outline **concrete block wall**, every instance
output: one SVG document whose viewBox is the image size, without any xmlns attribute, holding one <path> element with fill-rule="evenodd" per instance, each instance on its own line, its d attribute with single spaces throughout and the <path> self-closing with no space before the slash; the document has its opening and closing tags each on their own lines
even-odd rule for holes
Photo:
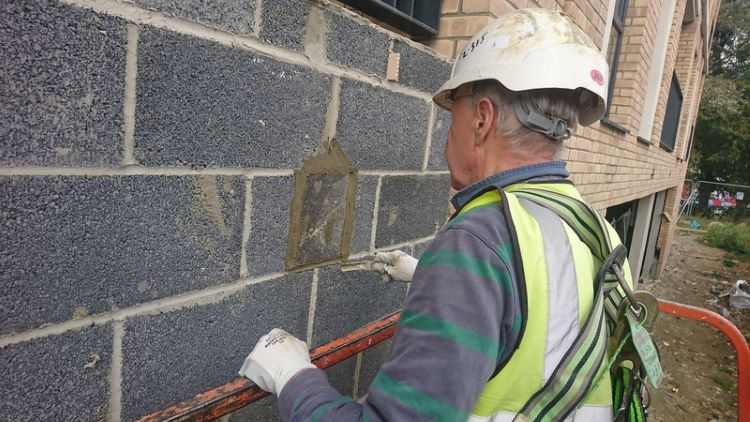
<svg viewBox="0 0 750 422">
<path fill-rule="evenodd" d="M 612 98 L 609 118 L 614 124 L 599 122 L 587 128 L 579 128 L 574 137 L 567 142 L 567 151 L 564 155 L 573 180 L 586 199 L 602 211 L 611 206 L 638 199 L 667 189 L 680 191 L 687 167 L 688 143 L 697 114 L 703 82 L 705 55 L 703 44 L 707 35 L 701 33 L 698 20 L 692 24 L 682 25 L 686 0 L 677 0 L 675 10 L 669 21 L 673 24 L 668 38 L 667 53 L 663 64 L 653 63 L 654 45 L 663 2 L 655 0 L 629 0 L 616 81 Z M 443 2 L 440 32 L 437 37 L 426 42 L 446 57 L 456 57 L 474 33 L 492 19 L 510 10 L 525 7 L 543 7 L 565 11 L 602 49 L 609 41 L 605 36 L 606 26 L 610 24 L 609 12 L 616 0 L 570 0 L 564 1 L 538 0 L 447 0 Z M 684 95 L 680 126 L 674 151 L 668 151 L 660 147 L 659 139 L 673 70 L 677 72 Z M 651 139 L 647 143 L 637 139 L 645 101 L 650 67 L 664 65 Z M 667 257 L 675 223 L 663 220 L 662 231 L 657 244 L 662 258 Z M 707 10 L 709 25 L 712 29 L 718 13 L 719 1 L 711 1 Z M 668 195 L 665 210 L 675 217 L 680 195 Z M 663 268 L 663 258 L 657 267 Z"/>
<path fill-rule="evenodd" d="M 401 248 L 418 255 L 447 218 L 448 172 L 442 154 L 449 118 L 431 104 L 431 93 L 450 74 L 450 63 L 429 49 L 381 28 L 326 1 L 288 0 L 195 1 L 139 0 L 0 1 L 0 157 L 0 363 L 0 420 L 131 420 L 231 380 L 259 337 L 277 325 L 316 346 L 399 309 L 406 292 L 405 285 L 387 284 L 367 273 L 342 273 L 334 263 L 295 273 L 284 272 L 295 172 L 310 158 L 326 151 L 334 137 L 358 173 L 349 259 L 365 258 L 378 251 Z M 385 344 L 327 371 L 340 392 L 361 398 L 389 349 Z M 273 401 L 268 399 L 226 419 L 237 420 L 251 415 L 269 421 L 277 417 Z M 386 62 L 393 51 L 401 55 L 400 80 L 385 81 Z"/>
</svg>

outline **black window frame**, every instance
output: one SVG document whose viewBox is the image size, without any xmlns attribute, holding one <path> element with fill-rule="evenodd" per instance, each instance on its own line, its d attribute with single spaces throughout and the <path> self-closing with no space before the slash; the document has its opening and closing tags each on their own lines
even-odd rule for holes
<svg viewBox="0 0 750 422">
<path fill-rule="evenodd" d="M 611 31 L 615 31 L 617 35 L 613 46 L 611 41 L 612 37 L 611 33 L 608 41 L 608 54 L 614 48 L 612 55 L 612 63 L 607 62 L 610 67 L 610 71 L 607 98 L 607 102 L 604 119 L 608 120 L 612 104 L 612 100 L 621 51 L 622 43 L 624 32 L 629 0 L 616 0 L 616 3 L 611 26 Z"/>
<path fill-rule="evenodd" d="M 665 110 L 660 139 L 660 147 L 670 152 L 675 150 L 684 99 L 676 72 L 673 72 L 672 78 L 668 95 L 668 98 Z M 669 139 L 672 143 L 665 142 L 665 138 Z"/>
<path fill-rule="evenodd" d="M 438 34 L 442 0 L 340 0 L 345 4 L 413 36 L 427 38 Z"/>
</svg>

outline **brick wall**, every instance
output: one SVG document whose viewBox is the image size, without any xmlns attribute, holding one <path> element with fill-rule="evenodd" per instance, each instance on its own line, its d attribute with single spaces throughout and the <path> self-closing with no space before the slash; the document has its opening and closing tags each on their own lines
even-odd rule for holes
<svg viewBox="0 0 750 422">
<path fill-rule="evenodd" d="M 572 178 L 586 199 L 600 210 L 665 190 L 680 192 L 687 167 L 687 144 L 697 115 L 703 79 L 704 50 L 699 18 L 692 24 L 682 24 L 686 0 L 677 0 L 670 31 L 651 139 L 642 142 L 637 139 L 648 84 L 649 68 L 659 64 L 652 61 L 658 24 L 663 2 L 652 0 L 629 0 L 619 63 L 609 118 L 615 125 L 599 122 L 587 128 L 579 128 L 575 136 L 567 142 L 568 149 L 565 155 Z M 601 48 L 606 41 L 604 37 L 610 0 L 535 1 L 531 0 L 445 0 L 443 4 L 441 24 L 438 36 L 427 43 L 446 57 L 454 57 L 461 52 L 475 30 L 502 13 L 520 7 L 546 7 L 565 11 Z M 677 73 L 684 95 L 680 126 L 674 152 L 662 149 L 659 142 L 673 70 Z M 663 267 L 674 229 L 674 222 L 663 220 L 657 247 L 660 251 L 659 269 Z M 675 218 L 679 203 L 679 195 L 670 194 L 664 208 Z M 713 28 L 720 4 L 712 1 L 708 10 L 709 28 Z"/>
<path fill-rule="evenodd" d="M 400 308 L 407 287 L 385 283 L 369 273 L 341 273 L 337 264 L 315 265 L 303 272 L 285 273 L 291 205 L 295 196 L 295 174 L 310 158 L 326 152 L 334 137 L 358 175 L 351 215 L 350 258 L 357 259 L 394 247 L 420 252 L 447 217 L 448 175 L 442 152 L 448 121 L 431 103 L 431 93 L 450 74 L 450 64 L 425 47 L 386 31 L 330 3 L 295 0 L 194 1 L 138 0 L 69 0 L 0 2 L 0 42 L 4 51 L 0 64 L 0 193 L 0 238 L 4 239 L 0 261 L 0 390 L 0 416 L 20 420 L 130 420 L 233 379 L 258 337 L 278 325 L 314 345 L 326 342 Z M 382 345 L 328 371 L 333 383 L 343 393 L 362 396 L 388 349 Z M 239 414 L 273 421 L 277 413 L 270 398 Z M 400 81 L 384 80 L 389 53 L 401 53 Z M 309 207 L 325 210 L 327 202 L 312 189 Z"/>
<path fill-rule="evenodd" d="M 676 72 L 678 47 L 680 40 L 684 39 L 688 45 L 683 49 L 690 49 L 691 46 L 688 40 L 690 37 L 690 27 L 683 35 L 682 31 L 683 25 L 682 23 L 685 9 L 685 2 L 678 2 L 678 6 L 675 10 L 668 42 L 667 53 L 660 86 L 659 99 L 657 106 L 656 115 L 661 117 L 654 120 L 654 123 L 650 139 L 656 146 L 661 140 L 661 134 L 663 126 L 663 117 L 666 111 L 666 107 L 673 74 Z M 681 79 L 678 72 L 678 81 L 683 91 L 685 90 L 688 85 L 686 79 Z M 680 63 L 681 65 L 690 64 L 691 60 L 688 59 Z M 687 104 L 684 98 L 685 96 L 683 92 L 683 104 Z M 695 45 L 693 44 L 691 49 L 695 50 Z"/>
</svg>

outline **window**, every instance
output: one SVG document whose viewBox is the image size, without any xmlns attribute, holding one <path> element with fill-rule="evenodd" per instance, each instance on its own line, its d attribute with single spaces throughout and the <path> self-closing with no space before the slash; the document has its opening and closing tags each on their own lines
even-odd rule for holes
<svg viewBox="0 0 750 422">
<path fill-rule="evenodd" d="M 686 161 L 689 157 L 690 151 L 692 147 L 695 131 L 695 126 L 692 126 L 690 133 L 688 142 L 683 152 L 681 159 Z"/>
<path fill-rule="evenodd" d="M 615 230 L 623 243 L 630 250 L 633 238 L 634 226 L 635 226 L 639 200 L 633 201 L 618 205 L 612 206 L 606 209 L 605 218 Z"/>
<path fill-rule="evenodd" d="M 661 87 L 665 74 L 665 63 L 676 6 L 676 0 L 663 0 L 659 17 L 656 34 L 654 40 L 654 46 L 649 63 L 648 80 L 644 102 L 641 111 L 641 117 L 638 132 L 638 139 L 646 142 L 650 144 L 658 104 L 660 100 Z"/>
<path fill-rule="evenodd" d="M 666 109 L 660 140 L 661 146 L 669 151 L 674 150 L 679 123 L 683 99 L 677 76 L 673 73 Z"/>
<path fill-rule="evenodd" d="M 616 77 L 624 30 L 624 24 L 627 12 L 628 4 L 628 0 L 617 0 L 615 6 L 607 51 L 607 60 L 610 70 L 607 101 L 607 109 L 605 113 L 605 118 L 609 115 Z"/>
<path fill-rule="evenodd" d="M 411 35 L 425 37 L 436 35 L 438 31 L 440 14 L 442 0 L 342 0 L 342 2 L 363 12 L 375 18 L 391 25 Z"/>
</svg>

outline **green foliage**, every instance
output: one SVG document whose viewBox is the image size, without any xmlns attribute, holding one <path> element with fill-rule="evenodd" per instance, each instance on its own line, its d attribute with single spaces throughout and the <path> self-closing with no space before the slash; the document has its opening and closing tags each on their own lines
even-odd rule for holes
<svg viewBox="0 0 750 422">
<path fill-rule="evenodd" d="M 709 67 L 711 74 L 705 79 L 701 103 L 697 119 L 689 168 L 689 177 L 694 179 L 742 184 L 750 184 L 750 0 L 727 0 L 722 3 L 712 42 Z"/>
<path fill-rule="evenodd" d="M 736 77 L 747 75 L 750 70 L 750 2 L 746 0 L 725 0 L 721 5 L 717 22 L 713 36 L 713 42 L 711 46 L 712 54 L 710 65 L 711 73 L 717 75 L 726 75 Z"/>
<path fill-rule="evenodd" d="M 750 255 L 750 225 L 746 224 L 713 224 L 708 227 L 708 232 L 701 238 L 709 245 L 731 252 L 744 255 Z"/>
<path fill-rule="evenodd" d="M 723 259 L 722 264 L 723 262 L 723 265 L 729 268 L 734 267 L 736 266 L 737 262 L 728 255 L 726 255 Z"/>
<path fill-rule="evenodd" d="M 734 380 L 726 375 L 722 373 L 714 373 L 709 375 L 709 378 L 724 390 L 724 391 L 732 393 L 736 391 L 736 384 Z"/>
</svg>

